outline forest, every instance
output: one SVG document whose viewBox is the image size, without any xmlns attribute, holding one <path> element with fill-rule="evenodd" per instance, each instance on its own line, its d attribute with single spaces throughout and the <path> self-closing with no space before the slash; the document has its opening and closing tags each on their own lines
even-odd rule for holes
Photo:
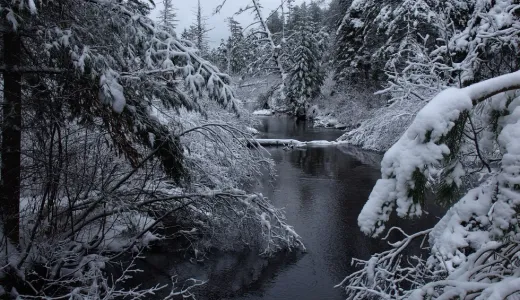
<svg viewBox="0 0 520 300">
<path fill-rule="evenodd" d="M 520 3 L 516 0 L 280 0 L 278 5 L 266 0 L 243 0 L 193 1 L 192 25 L 181 28 L 177 0 L 1 0 L 0 71 L 1 75 L 0 152 L 0 299 L 159 299 L 199 298 L 197 291 L 209 285 L 209 281 L 187 273 L 169 276 L 169 282 L 146 286 L 131 280 L 145 273 L 139 265 L 147 257 L 167 249 L 179 259 L 200 265 L 215 258 L 215 253 L 252 253 L 268 261 L 294 253 L 306 256 L 316 252 L 312 242 L 309 247 L 298 226 L 291 224 L 290 204 L 281 204 L 255 189 L 267 177 L 272 181 L 285 176 L 277 154 L 269 149 L 282 145 L 284 155 L 298 155 L 291 163 L 309 169 L 305 154 L 319 153 L 320 167 L 325 164 L 321 148 L 335 148 L 377 167 L 379 176 L 370 185 L 354 223 L 345 230 L 384 244 L 364 257 L 346 257 L 354 269 L 340 270 L 343 279 L 330 283 L 330 289 L 340 290 L 342 299 L 517 299 L 520 295 L 520 100 Z M 302 140 L 261 135 L 261 125 L 276 118 L 290 118 L 290 124 L 304 124 L 319 131 L 316 138 Z M 443 212 L 425 229 L 410 231 L 398 222 L 428 218 L 432 204 Z M 227 37 L 215 43 L 209 17 L 232 11 L 226 19 Z M 337 159 L 350 164 L 348 173 L 356 173 L 356 165 L 348 160 Z M 325 129 L 338 135 L 328 141 Z M 329 174 L 340 172 L 329 166 Z"/>
</svg>

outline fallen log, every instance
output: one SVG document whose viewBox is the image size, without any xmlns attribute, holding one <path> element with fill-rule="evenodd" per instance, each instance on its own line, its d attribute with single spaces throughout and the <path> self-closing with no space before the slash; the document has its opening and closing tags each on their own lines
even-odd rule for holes
<svg viewBox="0 0 520 300">
<path fill-rule="evenodd" d="M 315 146 L 313 147 L 334 146 L 345 144 L 348 142 L 343 141 L 327 141 L 323 140 L 307 141 L 304 142 L 292 139 L 255 139 L 250 141 L 251 145 L 259 145 L 265 147 L 276 147 L 281 146 L 291 148 L 301 148 Z"/>
</svg>

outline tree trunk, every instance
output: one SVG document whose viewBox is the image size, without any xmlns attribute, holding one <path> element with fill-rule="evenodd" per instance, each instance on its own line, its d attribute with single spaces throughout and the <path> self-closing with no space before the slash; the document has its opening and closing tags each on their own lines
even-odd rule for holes
<svg viewBox="0 0 520 300">
<path fill-rule="evenodd" d="M 21 154 L 21 73 L 16 68 L 20 68 L 21 39 L 19 35 L 15 32 L 4 33 L 3 40 L 5 70 L 3 75 L 4 79 L 3 108 L 3 120 L 1 154 L 1 174 L 0 197 L 1 201 L 0 205 L 2 216 L 3 227 L 6 235 L 14 245 L 18 245 L 19 241 L 20 190 Z"/>
</svg>

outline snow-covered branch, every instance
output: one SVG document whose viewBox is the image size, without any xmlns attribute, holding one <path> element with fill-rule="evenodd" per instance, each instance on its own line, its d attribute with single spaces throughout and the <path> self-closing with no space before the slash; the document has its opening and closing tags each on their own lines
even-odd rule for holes
<svg viewBox="0 0 520 300">
<path fill-rule="evenodd" d="M 442 92 L 430 101 L 417 115 L 414 121 L 398 142 L 387 151 L 383 160 L 381 169 L 383 178 L 378 181 L 371 194 L 367 203 L 359 216 L 358 222 L 362 230 L 367 234 L 378 235 L 384 231 L 384 224 L 389 218 L 391 212 L 395 207 L 399 217 L 412 216 L 418 216 L 422 214 L 421 197 L 424 197 L 426 178 L 431 174 L 435 174 L 437 168 L 441 168 L 447 157 L 457 150 L 449 147 L 447 137 L 455 131 L 461 125 L 457 125 L 464 113 L 472 109 L 473 104 L 503 92 L 517 89 L 520 85 L 520 72 L 515 72 L 475 84 L 462 89 L 448 89 Z M 464 175 L 464 170 L 458 170 L 458 178 Z M 510 139 L 503 141 L 502 146 L 507 147 Z M 455 183 L 461 180 L 455 178 Z"/>
<path fill-rule="evenodd" d="M 352 265 L 361 268 L 348 276 L 340 283 L 335 286 L 344 288 L 349 299 L 370 299 L 374 297 L 381 299 L 406 299 L 411 294 L 410 290 L 423 285 L 430 279 L 436 276 L 426 266 L 426 261 L 419 256 L 422 245 L 421 239 L 424 240 L 432 230 L 421 231 L 410 235 L 405 234 L 400 228 L 392 228 L 389 233 L 394 230 L 405 236 L 402 240 L 393 243 L 389 242 L 391 249 L 373 255 L 369 260 L 352 259 Z M 413 243 L 413 246 L 419 245 L 419 251 L 410 252 Z M 388 235 L 383 239 L 388 240 Z M 410 253 L 416 254 L 411 257 Z"/>
</svg>

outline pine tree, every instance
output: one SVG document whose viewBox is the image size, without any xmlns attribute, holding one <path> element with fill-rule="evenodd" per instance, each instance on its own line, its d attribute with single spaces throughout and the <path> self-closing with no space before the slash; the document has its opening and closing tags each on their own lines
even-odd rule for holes
<svg viewBox="0 0 520 300">
<path fill-rule="evenodd" d="M 228 50 L 227 41 L 221 38 L 221 42 L 217 48 L 212 50 L 212 54 L 210 58 L 210 61 L 216 65 L 219 69 L 224 71 L 224 70 L 229 74 L 227 70 L 229 66 L 228 61 Z"/>
<path fill-rule="evenodd" d="M 193 31 L 191 27 L 189 29 L 185 28 L 181 34 L 181 39 L 192 42 L 194 37 L 193 35 Z"/>
<path fill-rule="evenodd" d="M 287 5 L 287 9 L 286 16 L 284 16 L 285 21 L 287 28 L 288 29 L 292 29 L 291 26 L 293 22 L 291 21 L 292 19 L 292 13 L 294 12 L 295 4 L 294 5 L 295 0 L 288 0 L 286 1 Z"/>
<path fill-rule="evenodd" d="M 288 30 L 297 30 L 297 28 L 302 20 L 301 18 L 302 16 L 301 10 L 300 6 L 291 4 L 288 9 L 288 13 L 287 26 Z"/>
<path fill-rule="evenodd" d="M 510 262 L 518 258 L 520 229 L 518 225 L 520 207 L 519 196 L 520 145 L 519 141 L 520 65 L 518 60 L 520 37 L 518 29 L 520 18 L 516 11 L 517 2 L 513 0 L 477 1 L 457 0 L 433 1 L 400 1 L 393 4 L 392 9 L 380 14 L 389 17 L 382 25 L 388 30 L 385 34 L 404 33 L 378 45 L 380 49 L 394 53 L 397 61 L 387 91 L 405 94 L 402 103 L 414 97 L 421 99 L 422 108 L 412 114 L 415 118 L 385 155 L 381 167 L 382 178 L 378 180 L 358 218 L 358 224 L 364 233 L 376 237 L 391 231 L 385 227 L 393 214 L 405 218 L 423 216 L 426 194 L 434 195 L 437 202 L 451 207 L 432 229 L 408 235 L 403 240 L 394 243 L 393 249 L 373 255 L 369 260 L 360 263 L 362 271 L 345 279 L 344 284 L 349 299 L 364 299 L 374 297 L 398 299 L 430 299 L 467 298 L 469 294 L 474 299 L 506 298 L 520 293 L 520 287 L 510 283 L 518 277 L 519 265 Z M 405 255 L 399 260 L 393 259 L 409 250 L 402 246 L 423 236 L 428 239 L 429 255 L 409 265 L 410 259 Z M 425 42 L 419 46 L 414 38 L 432 29 L 434 46 Z M 396 284 L 395 274 L 400 274 L 399 282 L 414 282 L 413 286 Z M 379 117 L 378 120 L 386 126 L 393 124 Z M 484 283 L 483 287 L 474 290 L 475 285 Z M 402 277 L 410 269 L 417 270 Z M 380 271 L 374 276 L 374 268 Z"/>
<path fill-rule="evenodd" d="M 340 1 L 341 9 L 346 11 L 337 31 L 335 46 L 335 77 L 336 81 L 344 81 L 348 79 L 352 79 L 361 73 L 363 79 L 368 79 L 368 72 L 370 69 L 370 62 L 371 56 L 369 50 L 364 48 L 366 42 L 374 37 L 372 33 L 368 34 L 371 27 L 371 23 L 379 11 L 378 5 L 372 0 L 354 2 L 351 6 L 352 1 L 346 0 Z"/>
<path fill-rule="evenodd" d="M 195 20 L 194 24 L 189 28 L 192 33 L 193 37 L 192 43 L 193 41 L 197 49 L 199 49 L 201 56 L 206 57 L 209 51 L 209 48 L 207 34 L 210 31 L 207 27 L 206 18 L 203 14 L 201 5 L 199 0 L 198 3 L 195 15 Z"/>
<path fill-rule="evenodd" d="M 267 27 L 268 25 L 270 31 L 274 34 L 282 32 L 284 24 L 282 23 L 284 22 L 279 13 L 277 12 L 279 11 L 276 11 L 272 13 L 272 14 L 267 20 Z"/>
<path fill-rule="evenodd" d="M 210 51 L 208 42 L 207 33 L 210 31 L 207 27 L 206 18 L 203 14 L 202 7 L 199 0 L 196 9 L 194 13 L 195 17 L 193 24 L 189 28 L 185 28 L 181 34 L 181 38 L 192 43 L 192 46 L 198 49 L 201 56 L 207 59 Z"/>
<path fill-rule="evenodd" d="M 295 32 L 295 43 L 296 47 L 290 55 L 293 57 L 289 80 L 288 91 L 288 95 L 291 102 L 296 110 L 301 112 L 312 99 L 319 95 L 324 79 L 324 74 L 321 68 L 321 59 L 319 34 L 315 30 L 316 25 L 312 22 L 310 17 L 307 12 L 307 7 L 304 3 L 297 12 L 297 22 Z"/>
<path fill-rule="evenodd" d="M 381 3 L 373 0 L 359 1 L 354 2 L 345 0 L 342 5 L 350 5 L 347 9 L 344 17 L 338 29 L 335 46 L 335 76 L 337 81 L 352 80 L 360 77 L 365 80 L 373 80 L 377 83 L 385 79 L 384 72 L 387 62 L 400 52 L 407 45 L 419 41 L 425 36 L 430 36 L 430 40 L 434 41 L 439 36 L 434 29 L 436 23 L 431 21 L 432 16 L 437 15 L 436 9 L 444 5 L 442 1 L 430 0 L 410 0 L 390 1 Z"/>
<path fill-rule="evenodd" d="M 331 34 L 335 34 L 340 25 L 342 20 L 351 4 L 352 0 L 332 0 L 327 8 L 323 13 L 324 19 L 324 24 L 328 29 Z"/>
<path fill-rule="evenodd" d="M 177 22 L 175 8 L 173 5 L 173 0 L 163 0 L 163 8 L 160 12 L 159 23 L 164 28 L 171 33 L 173 33 Z"/>
<path fill-rule="evenodd" d="M 318 28 L 322 26 L 324 21 L 324 15 L 322 10 L 319 5 L 316 1 L 311 1 L 308 8 L 309 12 L 309 16 L 311 20 Z"/>
<path fill-rule="evenodd" d="M 227 69 L 229 74 L 237 74 L 241 72 L 246 66 L 246 42 L 243 34 L 243 30 L 241 25 L 236 21 L 234 19 L 230 18 L 228 22 L 229 26 L 230 34 L 227 45 L 228 62 L 229 66 Z"/>
</svg>

